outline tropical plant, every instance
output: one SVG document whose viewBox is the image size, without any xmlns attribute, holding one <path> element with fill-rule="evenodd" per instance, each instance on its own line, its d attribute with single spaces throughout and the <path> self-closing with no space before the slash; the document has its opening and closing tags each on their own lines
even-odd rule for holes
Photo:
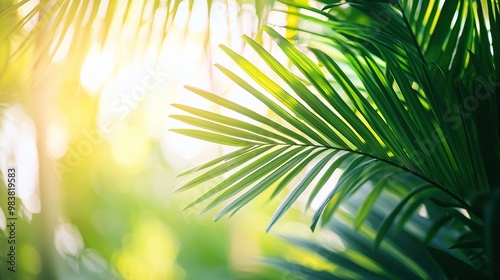
<svg viewBox="0 0 500 280">
<path fill-rule="evenodd" d="M 230 173 L 210 191 L 192 203 L 194 205 L 212 197 L 208 210 L 232 198 L 215 218 L 235 213 L 259 195 L 269 191 L 272 198 L 281 197 L 288 185 L 295 184 L 271 220 L 269 228 L 303 195 L 307 208 L 314 208 L 311 226 L 314 230 L 319 222 L 329 231 L 340 236 L 347 250 L 322 248 L 329 244 L 312 245 L 314 241 L 292 238 L 295 245 L 310 248 L 341 269 L 333 272 L 318 272 L 303 266 L 297 273 L 309 278 L 358 277 L 409 278 L 485 276 L 498 279 L 499 271 L 498 213 L 500 176 L 496 176 L 500 159 L 498 114 L 499 68 L 499 2 L 494 0 L 402 1 L 282 1 L 288 21 L 285 38 L 269 26 L 263 28 L 290 60 L 291 66 L 279 62 L 255 40 L 244 37 L 273 74 L 226 47 L 221 47 L 249 77 L 238 76 L 227 68 L 217 64 L 222 72 L 269 108 L 267 115 L 261 115 L 244 106 L 206 91 L 189 87 L 194 93 L 242 115 L 241 119 L 178 104 L 174 106 L 190 114 L 172 117 L 203 129 L 177 129 L 182 134 L 240 148 L 183 174 L 193 176 L 181 189 L 188 189 L 224 174 Z M 150 33 L 154 27 L 139 20 L 134 10 L 148 11 L 162 19 L 159 23 L 165 32 L 148 37 L 148 46 L 164 40 L 181 1 L 22 1 L 1 1 L 1 36 L 10 38 L 0 43 L 3 64 L 0 79 L 3 92 L 53 92 L 55 87 L 26 81 L 45 81 L 49 73 L 56 73 L 60 81 L 72 85 L 79 71 L 54 71 L 52 61 L 68 37 L 70 42 L 64 62 L 58 69 L 79 69 L 89 48 L 89 36 L 104 45 L 113 26 L 135 29 L 145 25 Z M 57 189 L 57 183 L 44 168 L 41 175 L 42 207 L 55 204 L 46 188 Z M 45 139 L 46 116 L 42 110 L 32 109 L 34 117 L 39 119 L 39 139 Z M 57 213 L 43 211 L 47 221 L 45 239 L 50 240 Z M 52 95 L 36 94 L 31 107 L 36 108 L 41 104 L 56 103 Z M 255 1 L 255 9 L 261 21 L 271 1 Z M 37 2 L 21 17 L 16 15 L 19 8 Z M 420 241 L 433 247 L 426 251 L 415 247 Z M 53 278 L 49 266 L 43 265 L 43 276 Z M 50 163 L 39 148 L 42 168 Z M 343 170 L 342 176 L 335 182 L 334 171 Z M 287 262 L 271 260 L 275 264 L 290 268 Z M 44 264 L 52 257 L 47 251 L 42 257 Z M 388 254 L 394 254 L 401 259 L 383 258 Z M 370 251 L 369 245 L 372 241 L 378 251 Z M 209 12 L 213 1 L 207 1 Z"/>
<path fill-rule="evenodd" d="M 201 89 L 188 87 L 194 93 L 243 117 L 236 118 L 179 104 L 172 105 L 187 113 L 171 117 L 198 128 L 182 128 L 173 130 L 184 135 L 238 148 L 234 151 L 186 172 L 181 176 L 193 176 L 179 190 L 187 190 L 218 176 L 231 172 L 210 190 L 193 202 L 191 206 L 212 198 L 204 212 L 230 200 L 215 216 L 216 220 L 225 215 L 232 215 L 264 192 L 271 192 L 271 198 L 278 196 L 293 184 L 269 223 L 268 231 L 300 197 L 306 196 L 306 209 L 315 201 L 320 201 L 312 217 L 311 230 L 321 223 L 343 238 L 348 248 L 368 257 L 367 241 L 372 241 L 379 254 L 371 256 L 371 265 L 361 266 L 344 255 L 321 249 L 317 252 L 340 267 L 361 271 L 357 274 L 336 274 L 337 277 L 358 277 L 433 278 L 445 274 L 451 279 L 500 277 L 500 243 L 495 238 L 500 229 L 498 225 L 500 148 L 499 104 L 500 76 L 499 2 L 494 0 L 400 1 L 328 1 L 305 4 L 300 1 L 281 0 L 289 9 L 279 11 L 300 20 L 297 26 L 283 26 L 298 33 L 290 41 L 268 25 L 262 28 L 292 63 L 288 68 L 258 43 L 247 36 L 242 37 L 267 65 L 272 74 L 225 46 L 220 47 L 247 75 L 238 75 L 222 65 L 215 66 L 237 84 L 268 107 L 268 114 L 261 115 L 240 104 Z M 399 246 L 401 254 L 420 262 L 425 256 L 426 273 L 407 274 L 397 272 L 402 260 L 387 260 L 383 256 L 390 255 L 387 248 L 394 242 Z M 304 267 L 301 272 L 308 279 L 330 279 L 331 275 Z M 417 250 L 409 237 L 431 245 L 427 250 Z M 383 240 L 395 225 L 402 233 Z M 336 169 L 344 170 L 337 183 L 331 181 Z M 362 230 L 367 222 L 373 227 L 368 234 Z M 313 248 L 309 242 L 293 242 L 307 248 Z M 337 213 L 343 214 L 341 223 L 333 217 Z M 432 268 L 435 259 L 440 269 Z M 425 213 L 414 215 L 416 208 Z M 408 270 L 415 266 L 407 262 Z"/>
</svg>

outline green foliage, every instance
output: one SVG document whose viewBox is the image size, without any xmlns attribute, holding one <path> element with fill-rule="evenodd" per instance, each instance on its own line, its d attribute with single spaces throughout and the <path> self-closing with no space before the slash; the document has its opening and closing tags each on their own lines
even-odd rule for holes
<svg viewBox="0 0 500 280">
<path fill-rule="evenodd" d="M 315 229 L 318 222 L 326 225 L 349 198 L 364 189 L 355 208 L 358 213 L 351 221 L 358 229 L 373 212 L 382 192 L 388 191 L 398 198 L 398 203 L 386 215 L 376 233 L 368 238 L 378 247 L 393 225 L 402 230 L 412 219 L 412 213 L 423 204 L 434 204 L 435 210 L 421 235 L 422 240 L 431 241 L 436 233 L 446 227 L 450 238 L 436 245 L 441 249 L 428 249 L 449 277 L 457 276 L 458 270 L 450 274 L 448 268 L 467 262 L 471 273 L 486 273 L 490 278 L 496 275 L 497 245 L 492 238 L 497 218 L 497 195 L 481 211 L 471 206 L 471 201 L 480 195 L 488 195 L 500 185 L 498 171 L 500 166 L 499 85 L 498 69 L 500 65 L 499 4 L 495 1 L 354 1 L 330 1 L 322 10 L 296 2 L 281 1 L 300 12 L 282 11 L 298 16 L 302 22 L 297 26 L 285 26 L 299 31 L 298 48 L 268 25 L 262 28 L 289 59 L 293 67 L 286 67 L 255 41 L 244 35 L 244 40 L 267 65 L 273 75 L 227 47 L 221 46 L 222 50 L 239 66 L 253 83 L 222 66 L 216 65 L 225 75 L 268 107 L 269 114 L 261 116 L 242 106 L 206 91 L 189 87 L 193 92 L 219 105 L 249 118 L 259 124 L 237 121 L 215 113 L 209 115 L 196 109 L 182 105 L 174 105 L 195 116 L 176 118 L 199 129 L 176 129 L 180 134 L 240 148 L 234 153 L 195 170 L 195 176 L 184 185 L 192 188 L 210 175 L 235 171 L 192 204 L 216 196 L 206 210 L 233 198 L 216 216 L 231 215 L 268 189 L 274 189 L 273 196 L 284 191 L 297 177 L 301 179 L 288 194 L 273 216 L 268 229 L 309 189 L 308 207 L 314 199 L 322 199 L 312 218 L 311 228 Z M 334 188 L 325 196 L 320 194 L 320 189 L 325 188 L 336 169 L 344 170 Z M 313 271 L 305 270 L 312 278 L 331 277 L 320 273 L 313 277 Z M 352 232 L 342 237 L 349 239 L 356 233 Z"/>
</svg>

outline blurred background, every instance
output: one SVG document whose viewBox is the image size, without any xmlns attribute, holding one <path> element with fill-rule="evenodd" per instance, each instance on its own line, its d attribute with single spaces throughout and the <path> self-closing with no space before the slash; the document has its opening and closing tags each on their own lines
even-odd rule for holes
<svg viewBox="0 0 500 280">
<path fill-rule="evenodd" d="M 175 175 L 230 151 L 225 147 L 209 144 L 172 133 L 168 129 L 186 126 L 167 117 L 177 112 L 170 104 L 180 103 L 211 111 L 222 110 L 184 89 L 184 85 L 199 87 L 237 101 L 264 115 L 266 108 L 213 69 L 214 62 L 239 72 L 217 46 L 222 43 L 252 59 L 240 37 L 243 33 L 258 39 L 272 52 L 271 43 L 258 32 L 258 27 L 265 22 L 281 25 L 294 23 L 295 19 L 271 12 L 271 7 L 280 7 L 271 1 L 248 2 L 191 0 L 181 1 L 132 0 L 128 1 L 2 1 L 0 5 L 0 99 L 0 166 L 4 178 L 0 203 L 0 227 L 4 233 L 0 238 L 0 279 L 294 279 L 292 275 L 270 270 L 258 261 L 265 255 L 283 255 L 290 259 L 305 259 L 306 254 L 284 246 L 275 233 L 290 232 L 308 234 L 307 221 L 299 209 L 293 210 L 267 235 L 265 228 L 278 202 L 259 199 L 232 218 L 212 222 L 214 211 L 198 217 L 203 205 L 184 210 L 187 205 L 213 186 L 217 180 L 208 181 L 202 187 L 179 193 L 174 191 L 183 181 Z M 17 265 L 15 274 L 7 271 L 7 193 L 5 175 L 8 168 L 16 168 L 17 225 L 16 230 Z M 283 56 L 276 52 L 276 57 L 283 61 Z"/>
</svg>

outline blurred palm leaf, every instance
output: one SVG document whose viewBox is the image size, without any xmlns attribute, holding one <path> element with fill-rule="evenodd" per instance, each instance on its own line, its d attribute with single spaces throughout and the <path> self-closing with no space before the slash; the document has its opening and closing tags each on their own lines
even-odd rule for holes
<svg viewBox="0 0 500 280">
<path fill-rule="evenodd" d="M 78 79 L 79 71 L 83 62 L 93 43 L 97 43 L 102 50 L 107 43 L 114 42 L 110 47 L 112 52 L 118 55 L 137 51 L 142 62 L 146 55 L 154 55 L 147 60 L 158 62 L 163 43 L 173 28 L 174 20 L 178 15 L 180 7 L 183 2 L 187 2 L 187 14 L 183 14 L 187 19 L 187 24 L 183 27 L 179 27 L 186 37 L 189 31 L 189 23 L 192 18 L 195 4 L 195 0 L 130 0 L 126 1 L 106 0 L 86 0 L 82 1 L 64 0 L 44 0 L 38 1 L 23 0 L 19 1 L 4 1 L 0 15 L 0 21 L 6 23 L 4 38 L 16 43 L 12 47 L 16 51 L 12 51 L 3 68 L 1 73 L 5 73 L 7 65 L 11 65 L 17 62 L 27 53 L 31 62 L 30 67 L 34 68 L 45 69 L 49 66 L 59 52 L 64 54 L 63 69 L 69 69 L 73 71 L 62 71 L 61 81 L 73 81 Z M 227 9 L 231 8 L 237 11 L 240 17 L 243 1 L 238 1 L 221 3 L 213 0 L 206 0 L 207 22 L 203 34 L 205 51 L 210 52 L 211 24 L 210 18 L 213 14 L 217 17 L 225 16 L 229 20 L 230 14 Z M 257 0 L 254 11 L 258 19 L 259 24 L 265 21 L 273 1 Z M 220 10 L 227 5 L 226 10 L 212 12 L 213 5 Z M 15 21 L 7 21 L 16 14 L 19 14 Z M 149 51 L 143 49 L 137 50 L 146 47 Z"/>
<path fill-rule="evenodd" d="M 220 65 L 216 65 L 224 74 L 267 106 L 270 113 L 264 116 L 233 102 L 203 90 L 187 87 L 194 93 L 253 121 L 245 122 L 183 105 L 173 105 L 193 115 L 173 117 L 199 128 L 195 129 L 174 129 L 179 133 L 204 140 L 241 148 L 235 152 L 192 170 L 194 178 L 188 181 L 180 190 L 192 188 L 205 180 L 231 171 L 235 171 L 192 204 L 214 197 L 206 211 L 232 198 L 216 216 L 231 215 L 268 189 L 273 189 L 272 198 L 282 191 L 296 178 L 302 178 L 288 194 L 273 216 L 268 229 L 308 190 L 307 207 L 314 199 L 321 200 L 312 219 L 311 228 L 315 228 L 318 221 L 327 224 L 339 205 L 369 182 L 375 186 L 366 191 L 354 222 L 358 228 L 377 203 L 381 190 L 388 187 L 387 178 L 398 174 L 408 179 L 401 183 L 411 187 L 406 191 L 394 191 L 401 200 L 387 215 L 374 238 L 377 247 L 400 214 L 399 228 L 427 197 L 439 197 L 440 205 L 453 205 L 451 213 L 473 230 L 476 226 L 481 227 L 480 213 L 469 205 L 473 198 L 500 185 L 496 173 L 500 164 L 500 145 L 498 116 L 499 66 L 500 41 L 497 37 L 499 5 L 496 1 L 332 1 L 321 10 L 309 5 L 285 0 L 281 2 L 301 10 L 282 11 L 299 17 L 302 24 L 287 27 L 300 31 L 308 48 L 300 50 L 272 28 L 265 25 L 264 30 L 275 42 L 294 65 L 288 69 L 250 37 L 242 37 L 269 67 L 277 78 L 271 76 L 242 56 L 226 47 L 221 47 L 257 86 Z M 344 171 L 335 186 L 325 195 L 319 191 L 330 185 L 333 172 L 338 168 Z M 469 218 L 457 211 L 456 207 L 468 212 Z M 445 221 L 428 230 L 437 231 Z"/>
<path fill-rule="evenodd" d="M 390 231 L 378 250 L 374 251 L 372 247 L 372 241 L 377 232 L 374 228 L 386 215 L 387 210 L 382 207 L 376 208 L 368 214 L 367 222 L 355 231 L 352 227 L 351 222 L 354 218 L 353 214 L 361 204 L 359 199 L 354 198 L 343 204 L 343 208 L 336 213 L 336 219 L 329 222 L 323 230 L 322 237 L 315 240 L 293 236 L 284 236 L 285 240 L 296 248 L 302 248 L 327 263 L 326 269 L 321 270 L 310 265 L 316 262 L 305 259 L 298 262 L 279 258 L 268 258 L 264 260 L 269 264 L 280 269 L 298 279 L 453 279 L 457 278 L 472 279 L 486 279 L 485 275 L 477 270 L 460 254 L 451 255 L 433 247 L 447 241 L 445 237 L 450 235 L 455 228 L 446 228 L 435 238 L 428 251 L 414 235 L 425 233 L 429 219 L 416 215 L 412 216 L 408 223 L 413 225 L 413 232 L 405 230 L 399 232 Z M 391 204 L 390 196 L 383 194 L 380 199 L 382 205 Z M 431 261 L 431 256 L 439 255 L 437 262 Z M 442 208 L 435 211 L 442 212 Z"/>
</svg>

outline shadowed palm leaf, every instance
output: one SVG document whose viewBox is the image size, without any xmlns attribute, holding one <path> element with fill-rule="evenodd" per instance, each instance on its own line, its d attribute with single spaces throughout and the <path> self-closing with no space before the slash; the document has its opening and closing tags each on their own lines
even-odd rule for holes
<svg viewBox="0 0 500 280">
<path fill-rule="evenodd" d="M 443 249 L 434 248 L 446 243 L 453 229 L 458 232 L 465 230 L 458 227 L 447 227 L 434 237 L 428 251 L 414 235 L 424 234 L 429 226 L 429 219 L 414 214 L 408 222 L 412 228 L 411 232 L 406 229 L 401 231 L 391 230 L 377 251 L 373 250 L 372 241 L 377 233 L 374 229 L 374 225 L 378 225 L 387 213 L 387 209 L 376 207 L 368 215 L 367 222 L 355 231 L 350 224 L 354 217 L 349 213 L 355 213 L 360 204 L 353 196 L 336 214 L 336 219 L 331 221 L 326 225 L 321 238 L 314 240 L 310 238 L 298 238 L 294 236 L 284 236 L 285 240 L 296 248 L 302 248 L 326 263 L 323 270 L 310 266 L 311 263 L 315 264 L 314 260 L 305 260 L 292 261 L 279 258 L 267 258 L 266 262 L 290 275 L 290 279 L 454 279 L 458 278 L 471 279 L 486 279 L 485 275 L 460 259 L 460 254 L 449 255 L 445 253 L 447 262 L 454 264 L 451 268 L 445 264 L 431 261 L 431 255 L 443 254 Z M 380 199 L 378 204 L 386 205 L 391 203 L 391 197 L 383 194 Z M 442 209 L 434 208 L 428 204 L 429 211 L 442 211 Z"/>
</svg>

